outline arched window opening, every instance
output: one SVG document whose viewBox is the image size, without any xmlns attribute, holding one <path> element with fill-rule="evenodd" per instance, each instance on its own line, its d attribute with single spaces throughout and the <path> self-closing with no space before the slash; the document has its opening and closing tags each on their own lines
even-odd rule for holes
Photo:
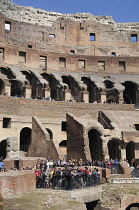
<svg viewBox="0 0 139 210">
<path fill-rule="evenodd" d="M 67 140 L 64 140 L 59 143 L 59 147 L 62 147 L 67 148 Z"/>
<path fill-rule="evenodd" d="M 64 140 L 60 142 L 59 145 L 61 151 L 64 155 L 66 158 L 67 152 L 67 140 Z"/>
<path fill-rule="evenodd" d="M 108 147 L 109 159 L 115 159 L 113 160 L 117 159 L 120 160 L 121 159 L 121 155 L 120 144 L 118 139 L 113 139 L 108 142 Z"/>
<path fill-rule="evenodd" d="M 91 155 L 92 161 L 98 160 L 102 161 L 104 157 L 103 158 L 102 146 L 102 142 L 101 135 L 96 129 L 92 129 L 88 132 L 89 142 L 89 146 Z"/>
<path fill-rule="evenodd" d="M 135 143 L 131 141 L 131 142 L 128 143 L 126 147 L 126 159 L 127 159 L 129 164 L 131 165 L 132 160 L 135 159 Z"/>
<path fill-rule="evenodd" d="M 6 158 L 6 153 L 7 141 L 6 140 L 2 140 L 0 143 L 0 159 L 2 160 Z"/>
<path fill-rule="evenodd" d="M 49 135 L 49 137 L 52 141 L 53 138 L 53 134 L 52 131 L 48 128 L 46 128 L 47 131 Z"/>
<path fill-rule="evenodd" d="M 21 97 L 22 96 L 23 86 L 23 85 L 20 81 L 14 80 L 9 81 L 11 82 L 11 96 Z"/>
<path fill-rule="evenodd" d="M 26 152 L 26 156 L 30 155 L 29 154 L 29 147 L 31 143 L 31 135 L 32 131 L 31 128 L 26 127 L 22 129 L 20 133 L 20 151 Z"/>
<path fill-rule="evenodd" d="M 139 131 L 139 124 L 134 124 L 136 130 Z"/>
<path fill-rule="evenodd" d="M 133 104 L 137 103 L 137 93 L 138 89 L 136 84 L 132 82 L 128 81 L 127 81 L 122 84 L 125 88 L 124 92 L 123 93 L 124 103 L 131 104 L 132 103 Z"/>
</svg>

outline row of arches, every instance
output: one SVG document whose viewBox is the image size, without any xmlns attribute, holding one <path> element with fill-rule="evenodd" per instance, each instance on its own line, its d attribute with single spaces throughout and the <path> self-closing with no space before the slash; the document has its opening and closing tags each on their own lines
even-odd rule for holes
<svg viewBox="0 0 139 210">
<path fill-rule="evenodd" d="M 26 157 L 30 156 L 30 147 L 31 143 L 32 129 L 28 127 L 26 127 L 22 129 L 20 133 L 20 146 L 19 150 L 24 153 Z M 6 149 L 7 147 L 7 140 L 5 139 L 0 142 L 0 157 L 3 159 L 5 159 L 7 155 Z M 63 140 L 59 143 L 59 147 L 62 148 L 67 148 L 67 140 Z M 50 129 L 46 128 L 47 131 L 49 135 L 49 137 L 52 141 L 53 137 L 53 133 Z"/>
<path fill-rule="evenodd" d="M 100 77 L 97 82 L 92 80 L 94 79 L 90 76 L 74 76 L 66 74 L 54 74 L 47 72 L 35 73 L 30 70 L 22 70 L 19 72 L 22 79 L 22 81 L 17 79 L 15 75 L 11 69 L 4 67 L 0 67 L 0 73 L 2 76 L 0 80 L 0 95 L 3 95 L 5 92 L 5 83 L 2 78 L 8 79 L 11 89 L 9 94 L 12 96 L 26 97 L 25 92 L 26 88 L 30 88 L 31 92 L 30 97 L 33 98 L 45 98 L 49 95 L 53 99 L 59 101 L 64 101 L 66 97 L 65 96 L 65 90 L 69 90 L 71 95 L 69 99 L 73 99 L 78 102 L 83 101 L 83 91 L 88 91 L 88 99 L 89 97 L 88 103 L 92 103 L 96 101 L 101 101 L 101 92 L 105 93 L 106 97 L 106 103 L 119 103 L 122 97 L 123 102 L 129 104 L 133 103 L 138 103 L 139 99 L 138 88 L 138 84 L 134 82 L 130 81 L 128 76 L 126 81 L 125 79 L 120 83 L 120 90 L 115 82 L 111 81 L 110 77 Z M 48 95 L 46 95 L 46 89 Z"/>
<path fill-rule="evenodd" d="M 103 151 L 103 147 L 102 142 L 101 135 L 99 131 L 95 129 L 91 129 L 88 133 L 89 143 L 89 145 L 91 157 L 92 160 L 99 160 L 103 161 L 105 157 L 104 156 Z M 109 159 L 116 159 L 121 160 L 121 145 L 122 147 L 120 140 L 116 139 L 111 139 L 107 144 Z M 125 157 L 128 161 L 130 165 L 133 159 L 135 159 L 135 143 L 133 141 L 129 141 L 131 142 L 127 143 L 125 148 L 126 152 L 126 157 Z"/>
<path fill-rule="evenodd" d="M 91 157 L 92 160 L 99 160 L 103 161 L 105 157 L 104 156 L 103 151 L 103 147 L 102 142 L 101 135 L 99 131 L 95 129 L 91 129 L 88 133 L 89 145 Z M 31 128 L 26 127 L 22 129 L 20 133 L 20 151 L 25 152 L 26 156 L 29 156 L 29 149 L 31 142 L 31 135 L 32 131 Z M 120 140 L 116 139 L 113 139 L 109 141 L 107 145 L 108 149 L 109 158 L 112 159 L 121 159 L 121 144 Z M 132 159 L 135 159 L 135 143 L 131 141 L 132 142 L 127 143 L 126 148 L 126 158 L 131 164 Z M 0 142 L 0 157 L 6 158 L 6 150 L 7 144 L 6 140 L 4 140 Z M 67 148 L 67 140 L 64 140 L 59 143 L 59 147 L 62 148 Z M 46 129 L 50 136 L 51 141 L 53 138 L 53 134 L 51 130 L 47 128 Z"/>
</svg>

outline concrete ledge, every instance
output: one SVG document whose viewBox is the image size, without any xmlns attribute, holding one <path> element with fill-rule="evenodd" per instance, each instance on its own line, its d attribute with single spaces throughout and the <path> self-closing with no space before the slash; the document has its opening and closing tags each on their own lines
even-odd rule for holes
<svg viewBox="0 0 139 210">
<path fill-rule="evenodd" d="M 139 183 L 139 178 L 114 178 L 113 180 L 112 178 L 112 183 L 117 184 L 121 184 L 119 183 L 123 184 L 126 183 L 124 184 L 128 184 L 132 183 L 130 184 Z"/>
</svg>

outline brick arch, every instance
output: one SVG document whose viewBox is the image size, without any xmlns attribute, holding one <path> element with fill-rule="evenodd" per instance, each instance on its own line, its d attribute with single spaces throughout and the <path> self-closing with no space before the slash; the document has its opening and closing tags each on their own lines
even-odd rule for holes
<svg viewBox="0 0 139 210">
<path fill-rule="evenodd" d="M 135 204 L 135 203 L 139 204 L 139 196 L 137 195 L 138 196 L 134 196 L 128 195 L 130 196 L 125 196 L 125 197 L 121 199 L 121 209 L 129 210 L 128 209 L 128 208 L 131 204 Z"/>
<path fill-rule="evenodd" d="M 103 135 L 103 131 L 101 127 L 100 129 L 99 126 L 95 125 L 90 127 L 86 130 L 87 134 L 90 130 L 94 129 L 98 131 L 101 135 L 102 136 Z"/>
<path fill-rule="evenodd" d="M 101 137 L 101 133 L 98 130 L 98 129 L 93 128 L 89 130 L 88 133 L 89 148 L 92 161 L 100 160 L 101 162 L 104 159 L 103 154 L 103 142 Z"/>
</svg>

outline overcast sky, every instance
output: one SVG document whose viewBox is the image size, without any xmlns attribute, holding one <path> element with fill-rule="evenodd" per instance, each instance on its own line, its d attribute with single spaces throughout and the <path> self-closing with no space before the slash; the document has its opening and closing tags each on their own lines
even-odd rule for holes
<svg viewBox="0 0 139 210">
<path fill-rule="evenodd" d="M 116 23 L 117 22 L 139 22 L 139 0 L 13 0 L 14 3 L 19 5 L 26 6 L 31 6 L 35 8 L 40 8 L 46 10 L 46 11 L 50 11 L 62 13 L 71 13 L 84 12 L 88 12 L 94 15 L 104 15 L 112 16 Z"/>
</svg>

